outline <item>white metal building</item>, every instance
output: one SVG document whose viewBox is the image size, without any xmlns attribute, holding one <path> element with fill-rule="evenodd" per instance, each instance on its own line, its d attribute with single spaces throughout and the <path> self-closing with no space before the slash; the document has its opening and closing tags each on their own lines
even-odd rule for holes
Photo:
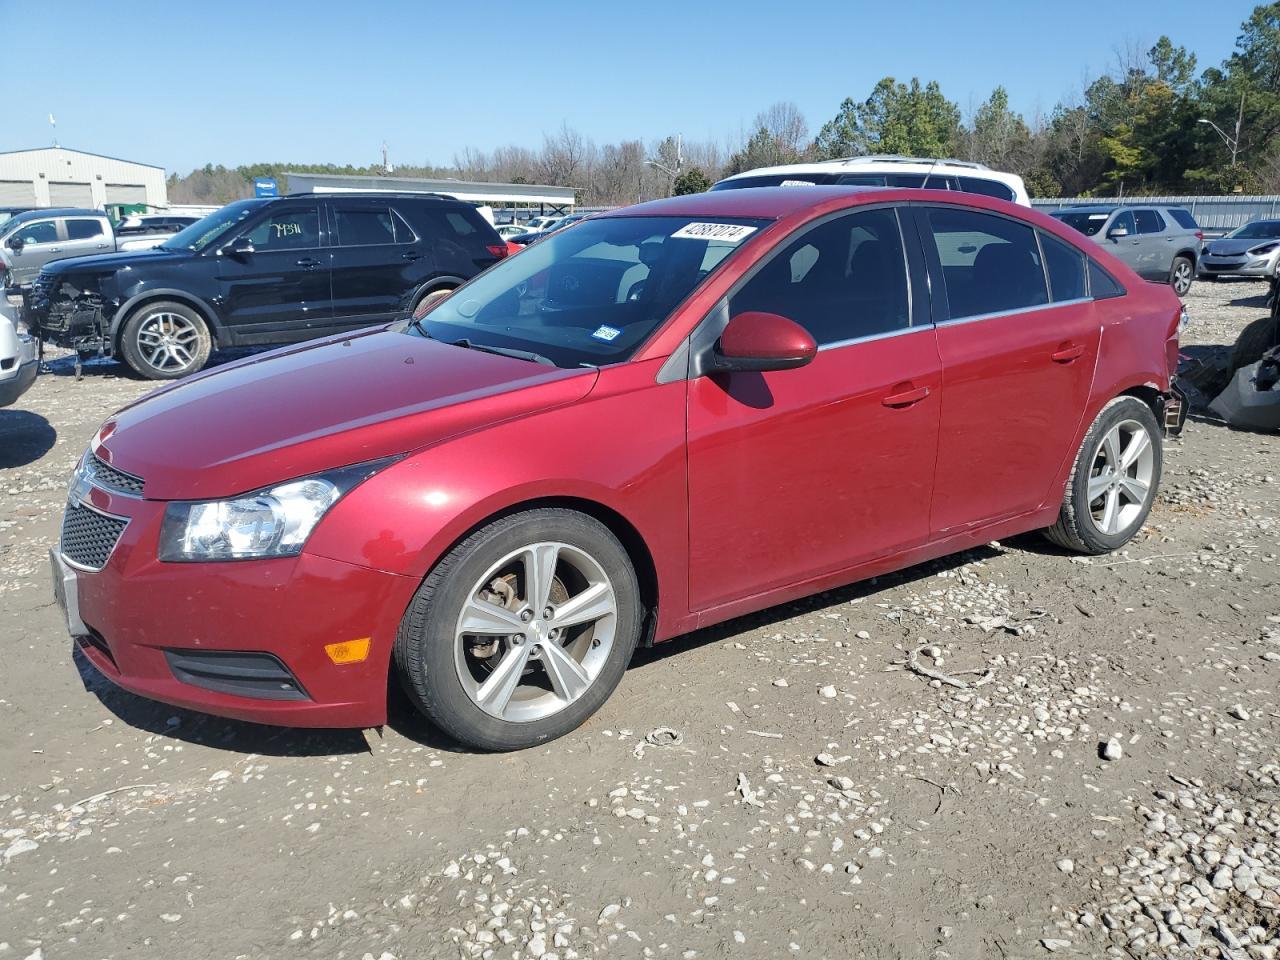
<svg viewBox="0 0 1280 960">
<path fill-rule="evenodd" d="M 360 191 L 392 191 L 441 193 L 469 202 L 495 206 L 515 204 L 549 207 L 556 212 L 571 210 L 575 203 L 575 189 L 571 187 L 531 184 L 512 184 L 441 179 L 407 178 L 388 176 L 333 175 L 288 172 L 287 176 L 289 192 L 330 193 Z"/>
<path fill-rule="evenodd" d="M 168 200 L 164 168 L 58 147 L 14 151 L 0 152 L 0 206 L 72 207 L 101 208 L 108 204 L 146 204 L 156 207 L 164 206 Z"/>
</svg>

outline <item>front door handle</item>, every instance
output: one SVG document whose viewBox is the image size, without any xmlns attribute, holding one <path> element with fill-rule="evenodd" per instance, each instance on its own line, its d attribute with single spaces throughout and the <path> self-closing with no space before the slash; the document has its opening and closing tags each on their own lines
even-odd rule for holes
<svg viewBox="0 0 1280 960">
<path fill-rule="evenodd" d="M 421 258 L 421 253 L 410 251 L 402 254 L 402 259 L 406 261 L 414 261 Z"/>
<path fill-rule="evenodd" d="M 96 245 L 98 249 L 106 249 L 108 245 L 104 243 L 100 243 Z"/>
<path fill-rule="evenodd" d="M 296 261 L 296 264 L 307 269 L 311 269 L 320 265 L 320 261 L 313 258 L 305 257 L 307 258 L 302 258 Z"/>
<path fill-rule="evenodd" d="M 50 247 L 46 252 L 53 253 L 58 253 L 62 252 L 62 248 L 58 247 Z"/>
<path fill-rule="evenodd" d="M 930 391 L 928 387 L 914 388 L 910 382 L 898 384 L 894 388 L 895 392 L 886 396 L 881 400 L 884 406 L 892 408 L 902 408 L 909 407 L 929 397 Z"/>
<path fill-rule="evenodd" d="M 1084 354 L 1086 348 L 1082 345 L 1074 344 L 1068 342 L 1061 345 L 1052 355 L 1052 360 L 1057 363 L 1065 364 L 1074 361 Z"/>
</svg>

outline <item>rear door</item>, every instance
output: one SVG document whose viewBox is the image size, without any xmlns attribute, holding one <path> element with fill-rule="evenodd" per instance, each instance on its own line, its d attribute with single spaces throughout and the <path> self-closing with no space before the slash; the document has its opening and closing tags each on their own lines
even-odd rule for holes
<svg viewBox="0 0 1280 960">
<path fill-rule="evenodd" d="M 247 238 L 253 245 L 253 251 L 242 255 L 217 254 L 213 259 L 227 330 L 238 343 L 286 343 L 322 335 L 333 330 L 333 316 L 328 249 L 323 246 L 319 200 L 291 201 L 270 204 L 234 236 Z M 229 236 L 222 245 L 233 242 Z"/>
<path fill-rule="evenodd" d="M 1070 450 L 1089 395 L 1101 331 L 1086 290 L 1084 258 L 1077 249 L 1016 219 L 966 208 L 918 207 L 918 223 L 929 263 L 944 381 L 935 491 L 931 513 L 932 536 L 939 539 L 994 521 L 1034 511 L 1055 495 L 1050 488 Z"/>
<path fill-rule="evenodd" d="M 715 374 L 691 380 L 687 394 L 691 602 L 698 611 L 898 553 L 925 540 L 934 472 L 942 381 L 935 332 L 930 322 L 918 243 L 904 248 L 898 210 L 885 206 L 828 217 L 782 245 L 727 300 L 708 322 L 758 310 L 781 314 L 806 327 L 820 346 L 816 358 L 805 367 L 782 371 Z"/>
<path fill-rule="evenodd" d="M 330 238 L 331 276 L 335 326 L 359 327 L 390 320 L 394 317 L 405 294 L 414 288 L 429 267 L 430 253 L 426 239 L 418 236 L 392 202 L 374 199 L 336 199 L 327 200 L 331 227 Z"/>
<path fill-rule="evenodd" d="M 1141 269 L 1137 272 L 1147 280 L 1167 279 L 1171 268 L 1174 251 L 1172 243 L 1173 235 L 1166 232 L 1166 221 L 1156 210 L 1143 208 L 1134 211 L 1134 217 L 1138 232 Z"/>
<path fill-rule="evenodd" d="M 68 217 L 63 220 L 66 237 L 62 256 L 69 257 L 91 255 L 114 250 L 114 239 L 109 233 L 106 220 L 98 217 Z"/>
</svg>

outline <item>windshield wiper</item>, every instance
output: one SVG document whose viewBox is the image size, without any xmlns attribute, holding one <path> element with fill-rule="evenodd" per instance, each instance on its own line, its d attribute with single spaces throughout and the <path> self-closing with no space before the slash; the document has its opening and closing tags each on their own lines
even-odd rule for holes
<svg viewBox="0 0 1280 960">
<path fill-rule="evenodd" d="M 554 361 L 538 353 L 511 348 L 475 343 L 465 338 L 452 342 L 452 345 L 461 347 L 543 364 L 551 366 L 558 366 Z"/>
</svg>

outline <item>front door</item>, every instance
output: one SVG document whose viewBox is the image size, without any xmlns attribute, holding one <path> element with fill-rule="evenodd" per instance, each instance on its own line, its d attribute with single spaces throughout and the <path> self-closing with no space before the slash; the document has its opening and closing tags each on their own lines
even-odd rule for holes
<svg viewBox="0 0 1280 960">
<path fill-rule="evenodd" d="M 321 246 L 319 207 L 314 200 L 300 203 L 268 204 L 264 216 L 247 225 L 237 236 L 247 238 L 253 245 L 252 251 L 240 254 L 219 253 L 215 262 L 223 315 L 230 333 L 237 343 L 282 343 L 319 336 L 331 331 L 333 314 L 328 250 Z"/>
<path fill-rule="evenodd" d="M 8 245 L 6 251 L 12 267 L 10 285 L 23 286 L 32 282 L 44 264 L 61 256 L 63 244 L 58 232 L 56 220 L 51 218 L 26 222 L 10 233 L 6 239 L 6 244 L 10 244 L 15 239 L 21 242 L 17 250 Z"/>
<path fill-rule="evenodd" d="M 782 247 L 747 280 L 717 313 L 724 318 L 759 309 L 789 317 L 809 330 L 821 348 L 812 364 L 793 370 L 713 374 L 689 382 L 687 410 L 691 605 L 697 611 L 852 567 L 925 541 L 938 435 L 941 376 L 935 334 L 919 284 L 914 294 L 897 210 L 879 207 L 825 219 Z"/>
<path fill-rule="evenodd" d="M 933 278 L 932 288 L 939 305 L 937 335 L 945 383 L 931 523 L 933 538 L 945 537 L 985 523 L 1033 511 L 1054 496 L 1051 487 L 1071 449 L 1089 395 L 1101 331 L 1085 287 L 1085 259 L 1074 247 L 1035 229 L 1020 221 L 970 209 L 933 207 L 918 210 L 918 220 Z"/>
<path fill-rule="evenodd" d="M 402 216 L 386 201 L 335 199 L 329 201 L 332 227 L 330 251 L 335 324 L 351 326 L 369 325 L 393 319 L 404 297 L 415 285 L 416 279 L 429 271 L 429 264 L 422 261 L 429 256 L 428 241 L 417 237 Z"/>
</svg>

